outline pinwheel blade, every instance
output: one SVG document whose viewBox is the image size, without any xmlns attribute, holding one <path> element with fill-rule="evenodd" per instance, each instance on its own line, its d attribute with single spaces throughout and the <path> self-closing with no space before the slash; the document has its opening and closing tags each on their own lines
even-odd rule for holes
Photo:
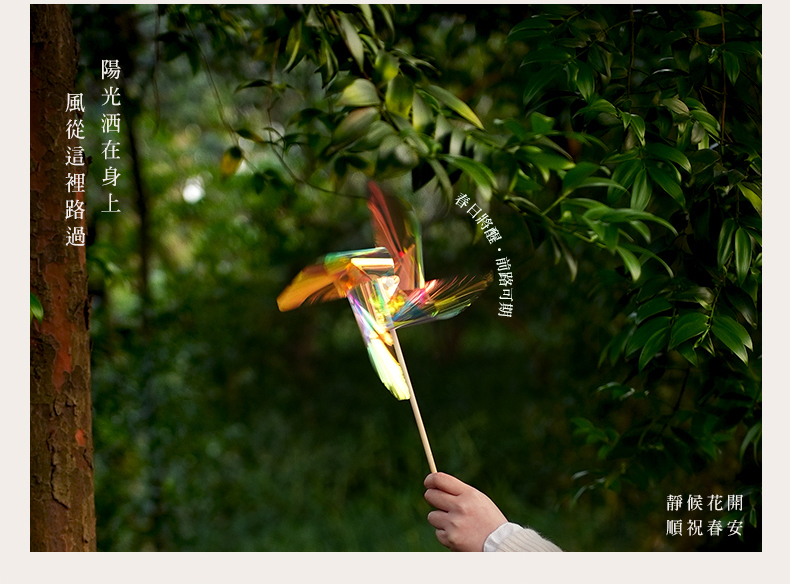
<svg viewBox="0 0 790 584">
<path fill-rule="evenodd" d="M 437 320 L 442 320 L 452 318 L 467 308 L 485 289 L 492 280 L 492 275 L 482 276 L 470 276 L 431 280 L 423 288 L 410 291 L 399 291 L 392 298 L 389 303 L 392 318 L 395 328 Z"/>
<path fill-rule="evenodd" d="M 406 203 L 390 195 L 386 195 L 371 181 L 369 187 L 371 194 L 368 204 L 370 211 L 376 245 L 385 247 L 393 258 L 395 274 L 400 278 L 400 288 L 406 290 L 421 288 L 425 285 L 423 269 L 422 246 L 419 225 L 413 212 Z"/>
<path fill-rule="evenodd" d="M 391 332 L 393 328 L 393 324 L 385 296 L 379 284 L 380 280 L 370 280 L 359 285 L 348 292 L 347 296 L 367 349 L 370 360 L 385 387 L 399 400 L 408 400 L 410 395 L 401 364 L 397 357 Z"/>
<path fill-rule="evenodd" d="M 382 247 L 330 254 L 322 258 L 315 264 L 304 268 L 277 298 L 278 307 L 282 311 L 292 310 L 304 304 L 310 304 L 344 298 L 349 290 L 363 282 L 393 274 L 393 261 L 386 249 Z"/>
</svg>

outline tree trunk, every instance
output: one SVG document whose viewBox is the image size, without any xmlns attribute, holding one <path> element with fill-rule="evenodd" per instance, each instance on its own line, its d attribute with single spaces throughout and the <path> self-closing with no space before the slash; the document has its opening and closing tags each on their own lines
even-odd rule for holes
<svg viewBox="0 0 790 584">
<path fill-rule="evenodd" d="M 67 147 L 80 145 L 77 139 L 67 139 L 68 120 L 75 118 L 75 112 L 66 112 L 67 93 L 74 93 L 78 48 L 73 34 L 70 14 L 64 5 L 31 5 L 31 183 L 31 249 L 30 280 L 31 290 L 40 300 L 44 310 L 43 322 L 31 322 L 30 497 L 30 551 L 96 551 L 93 475 L 93 450 L 91 420 L 90 348 L 88 328 L 87 276 L 84 247 L 67 245 L 67 228 L 85 227 L 85 220 L 66 219 L 66 198 L 84 199 L 84 193 L 76 197 L 67 190 Z"/>
</svg>

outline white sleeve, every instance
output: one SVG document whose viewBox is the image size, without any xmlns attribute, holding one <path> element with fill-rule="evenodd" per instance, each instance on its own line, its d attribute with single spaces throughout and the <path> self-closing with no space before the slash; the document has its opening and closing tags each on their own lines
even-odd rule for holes
<svg viewBox="0 0 790 584">
<path fill-rule="evenodd" d="M 517 551 L 540 552 L 562 552 L 560 548 L 542 537 L 532 529 L 524 528 L 514 523 L 505 523 L 489 535 L 484 544 L 483 552 L 508 552 Z"/>
</svg>

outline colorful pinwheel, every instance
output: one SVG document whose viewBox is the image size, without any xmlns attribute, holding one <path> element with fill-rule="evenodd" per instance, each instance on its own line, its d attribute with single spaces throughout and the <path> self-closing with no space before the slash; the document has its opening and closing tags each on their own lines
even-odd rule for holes
<svg viewBox="0 0 790 584">
<path fill-rule="evenodd" d="M 301 306 L 346 297 L 349 301 L 373 365 L 384 385 L 399 400 L 410 400 L 431 471 L 436 469 L 395 329 L 400 327 L 453 317 L 469 306 L 491 281 L 491 276 L 475 277 L 470 276 L 424 281 L 419 225 L 412 211 L 397 199 L 386 195 L 372 181 L 369 185 L 371 195 L 368 204 L 372 217 L 376 248 L 330 254 L 302 270 L 277 299 L 281 312 Z"/>
</svg>

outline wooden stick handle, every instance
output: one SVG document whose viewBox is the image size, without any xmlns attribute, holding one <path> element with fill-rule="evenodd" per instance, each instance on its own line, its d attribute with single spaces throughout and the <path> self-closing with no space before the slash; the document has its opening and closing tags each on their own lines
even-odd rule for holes
<svg viewBox="0 0 790 584">
<path fill-rule="evenodd" d="M 393 327 L 390 332 L 394 342 L 395 351 L 401 366 L 407 386 L 409 390 L 409 399 L 426 456 L 431 473 L 436 473 L 437 469 L 419 409 L 403 355 L 395 329 Z"/>
</svg>

